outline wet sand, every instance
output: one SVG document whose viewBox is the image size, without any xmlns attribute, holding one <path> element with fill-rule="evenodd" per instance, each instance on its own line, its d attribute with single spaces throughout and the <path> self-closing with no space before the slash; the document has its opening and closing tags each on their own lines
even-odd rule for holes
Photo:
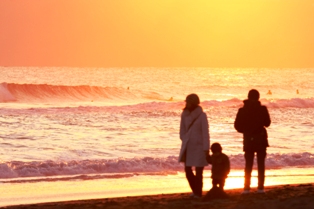
<svg viewBox="0 0 314 209">
<path fill-rule="evenodd" d="M 308 183 L 310 184 L 291 185 L 273 186 L 265 188 L 265 194 L 260 194 L 256 193 L 256 190 L 252 189 L 250 194 L 241 195 L 242 189 L 238 189 L 226 190 L 228 197 L 221 199 L 214 199 L 208 200 L 205 191 L 202 199 L 192 199 L 188 193 L 164 194 L 157 195 L 130 197 L 96 199 L 46 203 L 23 205 L 2 207 L 2 208 L 13 209 L 71 209 L 75 208 L 86 209 L 102 208 L 111 209 L 120 209 L 124 208 L 131 209 L 179 209 L 198 208 L 203 209 L 207 208 L 216 209 L 314 209 L 314 183 Z"/>
</svg>

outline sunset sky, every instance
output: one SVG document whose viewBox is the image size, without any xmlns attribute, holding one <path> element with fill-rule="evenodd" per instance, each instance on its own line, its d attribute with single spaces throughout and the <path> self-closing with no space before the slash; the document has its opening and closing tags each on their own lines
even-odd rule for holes
<svg viewBox="0 0 314 209">
<path fill-rule="evenodd" d="M 279 68 L 283 67 L 294 68 L 314 67 L 314 0 L 0 0 L 0 66 L 58 66 L 81 67 L 274 67 Z"/>
</svg>

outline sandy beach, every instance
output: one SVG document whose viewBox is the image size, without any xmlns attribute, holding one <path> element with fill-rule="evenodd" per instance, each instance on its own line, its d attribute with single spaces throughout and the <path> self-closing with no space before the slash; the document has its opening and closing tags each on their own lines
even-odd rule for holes
<svg viewBox="0 0 314 209">
<path fill-rule="evenodd" d="M 190 197 L 188 193 L 165 194 L 146 196 L 127 197 L 84 200 L 47 203 L 25 205 L 9 206 L 2 208 L 13 209 L 39 209 L 43 208 L 48 209 L 79 208 L 84 209 L 95 208 L 118 209 L 127 208 L 129 209 L 134 208 L 153 209 L 158 208 L 162 209 L 169 208 L 175 209 L 188 208 L 208 208 L 243 209 L 248 209 L 252 208 L 257 209 L 314 209 L 314 183 L 309 184 L 289 185 L 273 186 L 265 188 L 266 194 L 257 194 L 253 188 L 250 194 L 242 195 L 241 193 L 242 189 L 236 189 L 226 190 L 228 197 L 223 199 L 215 199 L 209 200 L 205 198 L 207 192 L 204 192 L 204 195 L 202 199 L 194 199 Z"/>
</svg>

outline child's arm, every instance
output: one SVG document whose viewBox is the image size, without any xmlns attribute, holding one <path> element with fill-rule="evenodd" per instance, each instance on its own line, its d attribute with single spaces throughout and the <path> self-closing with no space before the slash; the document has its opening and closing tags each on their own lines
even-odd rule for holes
<svg viewBox="0 0 314 209">
<path fill-rule="evenodd" d="M 227 155 L 224 155 L 224 159 L 225 169 L 225 177 L 227 177 L 230 172 L 230 163 L 229 159 Z"/>
<path fill-rule="evenodd" d="M 227 169 L 227 174 L 231 173 L 230 172 L 230 162 L 228 156 L 226 156 L 227 167 L 226 165 Z"/>
<path fill-rule="evenodd" d="M 212 158 L 209 153 L 206 158 L 207 162 L 210 164 L 212 164 Z"/>
</svg>

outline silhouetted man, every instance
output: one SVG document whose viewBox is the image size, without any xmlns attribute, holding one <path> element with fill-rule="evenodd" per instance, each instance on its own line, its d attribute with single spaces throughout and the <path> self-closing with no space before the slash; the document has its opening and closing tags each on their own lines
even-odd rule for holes
<svg viewBox="0 0 314 209">
<path fill-rule="evenodd" d="M 267 132 L 265 127 L 269 126 L 271 122 L 269 114 L 266 106 L 261 105 L 259 98 L 259 92 L 254 89 L 249 91 L 247 100 L 244 100 L 244 106 L 239 109 L 234 123 L 234 127 L 238 132 L 243 133 L 243 148 L 245 159 L 245 181 L 243 194 L 246 194 L 250 192 L 251 175 L 253 166 L 255 152 L 257 154 L 258 176 L 258 193 L 264 193 L 265 169 L 266 148 L 269 146 Z"/>
</svg>

